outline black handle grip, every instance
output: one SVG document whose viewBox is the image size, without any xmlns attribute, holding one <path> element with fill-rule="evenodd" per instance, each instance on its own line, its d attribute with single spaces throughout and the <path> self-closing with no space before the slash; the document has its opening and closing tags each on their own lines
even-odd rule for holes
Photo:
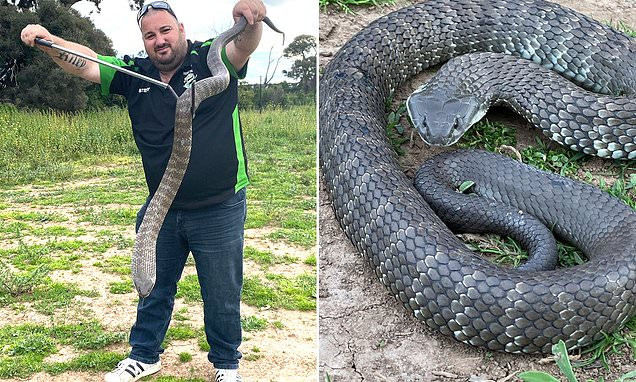
<svg viewBox="0 0 636 382">
<path fill-rule="evenodd" d="M 53 42 L 39 38 L 36 37 L 35 39 L 35 43 L 41 45 L 51 48 L 53 48 Z"/>
</svg>

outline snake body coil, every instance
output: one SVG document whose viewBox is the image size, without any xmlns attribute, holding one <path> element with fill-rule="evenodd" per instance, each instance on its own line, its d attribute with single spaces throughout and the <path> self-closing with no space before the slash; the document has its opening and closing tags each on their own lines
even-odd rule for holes
<svg viewBox="0 0 636 382">
<path fill-rule="evenodd" d="M 575 182 L 564 182 L 555 177 L 543 178 L 537 187 L 534 173 L 517 169 L 504 169 L 493 177 L 524 178 L 520 185 L 529 189 L 525 194 L 508 186 L 494 192 L 502 199 L 520 198 L 540 220 L 551 222 L 556 219 L 554 232 L 559 236 L 580 245 L 589 259 L 587 263 L 566 269 L 547 271 L 522 271 L 498 267 L 467 250 L 424 201 L 401 170 L 385 135 L 385 103 L 391 92 L 412 75 L 460 54 L 478 51 L 505 53 L 529 59 L 553 70 L 591 91 L 627 95 L 636 93 L 636 46 L 628 37 L 571 10 L 540 0 L 434 0 L 408 7 L 376 20 L 345 44 L 325 69 L 320 83 L 320 161 L 337 219 L 346 234 L 368 261 L 381 281 L 409 311 L 428 325 L 463 342 L 500 351 L 532 353 L 549 353 L 552 345 L 562 339 L 571 350 L 589 343 L 614 330 L 636 313 L 636 215 L 634 211 L 604 194 Z M 606 147 L 619 138 L 610 128 L 603 131 Z M 636 144 L 632 129 L 626 128 L 622 144 Z M 576 107 L 585 109 L 596 100 L 584 96 Z M 600 111 L 601 125 L 611 127 L 614 122 Z M 553 204 L 559 205 L 573 213 L 560 216 Z M 550 106 L 548 120 L 558 117 L 559 110 Z M 574 118 L 587 120 L 583 111 Z M 470 164 L 474 159 L 459 159 Z M 443 165 L 455 166 L 452 160 Z M 634 123 L 628 114 L 626 121 Z"/>
</svg>

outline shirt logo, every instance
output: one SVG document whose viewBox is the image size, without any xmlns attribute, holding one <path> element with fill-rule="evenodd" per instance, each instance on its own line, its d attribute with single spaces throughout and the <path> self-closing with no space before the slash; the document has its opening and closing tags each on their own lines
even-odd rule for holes
<svg viewBox="0 0 636 382">
<path fill-rule="evenodd" d="M 146 93 L 150 91 L 150 87 L 146 87 L 148 88 L 139 88 L 138 91 L 140 93 Z"/>
<path fill-rule="evenodd" d="M 191 68 L 188 71 L 184 72 L 183 71 L 184 83 L 183 87 L 187 89 L 191 87 L 192 83 L 196 80 L 197 76 L 196 75 Z"/>
</svg>

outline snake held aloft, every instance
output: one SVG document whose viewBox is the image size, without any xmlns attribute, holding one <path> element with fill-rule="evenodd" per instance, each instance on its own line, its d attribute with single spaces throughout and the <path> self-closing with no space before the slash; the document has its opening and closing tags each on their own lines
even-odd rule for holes
<svg viewBox="0 0 636 382">
<path fill-rule="evenodd" d="M 233 39 L 244 30 L 247 24 L 245 17 L 240 17 L 232 27 L 219 35 L 214 39 L 209 49 L 206 60 L 211 76 L 195 82 L 177 98 L 175 116 L 174 135 L 171 154 L 159 185 L 156 191 L 149 202 L 141 224 L 137 232 L 132 259 L 132 276 L 135 287 L 141 297 L 147 297 L 153 289 L 156 279 L 156 244 L 158 236 L 166 215 L 173 201 L 180 186 L 189 163 L 192 144 L 192 122 L 196 109 L 202 101 L 225 90 L 230 82 L 230 74 L 221 57 L 222 49 Z M 275 27 L 268 17 L 264 17 L 263 22 L 278 33 L 283 33 Z"/>
<path fill-rule="evenodd" d="M 348 41 L 327 65 L 320 82 L 320 163 L 338 221 L 349 238 L 374 269 L 378 278 L 405 307 L 428 325 L 463 342 L 509 352 L 550 352 L 551 345 L 562 339 L 570 349 L 582 346 L 617 328 L 636 313 L 636 215 L 632 209 L 579 183 L 541 177 L 541 187 L 533 186 L 535 173 L 524 170 L 520 190 L 502 187 L 501 199 L 518 199 L 549 225 L 552 213 L 559 222 L 553 224 L 555 235 L 580 245 L 590 261 L 572 268 L 530 272 L 498 267 L 467 250 L 424 201 L 401 170 L 384 132 L 386 100 L 407 78 L 458 55 L 478 51 L 505 53 L 528 59 L 557 72 L 588 90 L 627 97 L 621 109 L 627 124 L 633 123 L 634 101 L 636 90 L 636 45 L 629 37 L 578 13 L 544 0 L 434 0 L 404 8 L 374 21 Z M 619 149 L 625 159 L 635 140 L 632 127 L 622 127 L 618 136 L 612 128 L 597 132 L 604 144 L 578 145 L 583 132 L 568 123 L 564 138 L 580 135 L 577 140 L 567 139 L 568 146 L 584 151 L 586 147 L 597 147 L 590 153 L 610 157 Z M 613 126 L 614 122 L 601 111 L 596 126 Z M 551 105 L 547 118 L 559 126 L 559 110 Z M 597 100 L 582 96 L 576 108 L 586 109 Z M 514 168 L 493 176 L 513 177 L 522 170 Z M 455 161 L 469 164 L 476 159 L 460 158 L 442 162 L 449 166 Z M 584 112 L 572 113 L 573 120 L 589 121 Z M 552 139 L 561 132 L 547 128 Z M 560 205 L 573 214 L 558 213 Z"/>
</svg>

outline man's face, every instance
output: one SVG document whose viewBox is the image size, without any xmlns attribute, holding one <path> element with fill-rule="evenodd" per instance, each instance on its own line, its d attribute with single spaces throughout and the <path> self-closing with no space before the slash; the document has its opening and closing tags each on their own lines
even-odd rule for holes
<svg viewBox="0 0 636 382">
<path fill-rule="evenodd" d="M 150 9 L 141 21 L 141 28 L 142 36 L 146 51 L 150 59 L 159 70 L 163 72 L 169 72 L 178 68 L 182 63 L 187 51 L 187 44 L 183 24 L 178 23 L 176 19 L 167 11 Z"/>
</svg>

